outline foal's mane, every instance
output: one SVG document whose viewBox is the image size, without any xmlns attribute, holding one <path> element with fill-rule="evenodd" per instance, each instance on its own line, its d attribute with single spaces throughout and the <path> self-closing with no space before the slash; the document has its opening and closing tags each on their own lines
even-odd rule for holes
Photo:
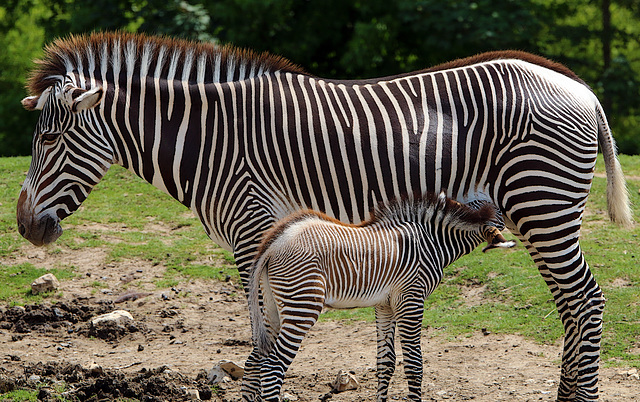
<svg viewBox="0 0 640 402">
<path fill-rule="evenodd" d="M 158 36 L 120 32 L 105 32 L 86 35 L 71 35 L 66 38 L 60 38 L 46 46 L 44 58 L 36 61 L 36 67 L 31 73 L 27 83 L 27 88 L 31 95 L 39 95 L 47 88 L 54 83 L 57 78 L 77 69 L 81 65 L 86 73 L 89 64 L 93 63 L 99 69 L 100 60 L 104 47 L 108 46 L 109 68 L 114 64 L 113 53 L 116 46 L 120 46 L 121 61 L 124 66 L 126 56 L 125 47 L 130 46 L 134 48 L 135 66 L 137 71 L 140 67 L 141 62 L 140 57 L 146 47 L 152 50 L 151 61 L 155 61 L 162 47 L 166 51 L 165 64 L 162 68 L 164 76 L 169 68 L 166 60 L 175 53 L 178 57 L 178 65 L 183 66 L 187 57 L 192 57 L 194 61 L 190 74 L 195 76 L 196 60 L 204 54 L 208 60 L 207 69 L 211 69 L 215 58 L 220 58 L 222 69 L 230 60 L 234 63 L 262 69 L 264 73 L 278 71 L 300 73 L 304 73 L 302 69 L 283 57 L 277 56 L 264 52 L 260 53 L 227 45 L 220 46 L 215 44 Z M 150 68 L 150 74 L 154 70 Z"/>
<path fill-rule="evenodd" d="M 458 225 L 478 225 L 491 222 L 496 218 L 496 212 L 493 206 L 487 203 L 482 205 L 478 210 L 444 196 L 429 192 L 425 194 L 393 200 L 387 205 L 381 203 L 371 211 L 370 218 L 358 224 L 345 223 L 329 216 L 322 212 L 307 209 L 295 212 L 276 222 L 272 228 L 265 233 L 258 251 L 260 255 L 290 226 L 310 218 L 316 218 L 346 227 L 367 227 L 385 221 L 420 221 L 428 214 L 433 215 L 438 213 L 452 218 L 449 224 Z"/>
</svg>

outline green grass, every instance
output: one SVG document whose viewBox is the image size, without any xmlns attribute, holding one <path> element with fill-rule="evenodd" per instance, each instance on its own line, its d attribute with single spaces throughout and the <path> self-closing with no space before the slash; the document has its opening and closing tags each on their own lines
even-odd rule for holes
<svg viewBox="0 0 640 402">
<path fill-rule="evenodd" d="M 46 250 L 49 255 L 65 250 L 99 247 L 107 251 L 107 262 L 116 263 L 129 259 L 140 259 L 165 267 L 164 275 L 155 282 L 157 287 L 172 287 L 189 277 L 224 281 L 227 275 L 238 281 L 231 254 L 219 248 L 208 239 L 198 220 L 183 206 L 122 168 L 113 167 L 96 187 L 79 211 L 63 222 L 65 232 L 55 245 Z M 539 342 L 552 343 L 561 339 L 563 332 L 551 295 L 522 245 L 510 250 L 494 250 L 483 255 L 478 249 L 446 269 L 442 283 L 426 301 L 424 324 L 446 337 L 465 336 L 485 329 L 494 333 L 517 333 Z M 606 212 L 605 179 L 596 176 L 585 214 L 581 243 L 586 258 L 607 299 L 602 346 L 602 357 L 605 364 L 619 364 L 640 367 L 640 261 L 640 223 L 628 231 L 609 222 Z M 21 183 L 28 168 L 29 158 L 2 158 L 0 164 L 0 278 L 6 285 L 7 294 L 0 293 L 0 300 L 5 302 L 28 299 L 28 283 L 42 270 L 35 265 L 12 263 L 13 257 L 30 245 L 17 234 L 15 219 L 15 207 Z M 628 180 L 636 221 L 640 221 L 640 157 L 621 155 L 620 160 Z M 374 320 L 373 309 L 332 310 L 322 315 L 322 320 Z M 73 275 L 74 267 L 64 265 L 57 268 L 63 280 Z M 605 171 L 600 157 L 596 169 L 599 174 Z M 469 301 L 466 295 L 479 289 L 483 290 Z"/>
<path fill-rule="evenodd" d="M 37 399 L 38 391 L 16 390 L 1 394 L 3 402 L 35 402 L 39 400 Z"/>
<path fill-rule="evenodd" d="M 107 251 L 106 263 L 117 263 L 130 259 L 142 260 L 166 267 L 165 277 L 155 282 L 158 287 L 174 286 L 186 278 L 203 278 L 224 281 L 228 274 L 234 282 L 239 282 L 239 276 L 235 268 L 232 254 L 213 243 L 206 235 L 199 220 L 185 207 L 121 167 L 114 166 L 94 189 L 77 212 L 62 222 L 64 233 L 55 244 L 44 249 L 48 255 L 60 253 L 62 249 L 76 250 L 100 247 Z M 33 247 L 17 233 L 15 208 L 21 185 L 29 165 L 29 157 L 0 158 L 0 267 L 0 278 L 13 282 L 4 293 L 0 292 L 0 300 L 8 300 L 14 296 L 26 296 L 29 283 L 16 281 L 21 278 L 5 277 L 4 272 L 11 273 L 25 268 L 12 262 L 15 256 L 20 254 L 22 248 Z M 75 267 L 63 264 L 58 268 L 63 279 L 72 275 Z M 47 272 L 42 269 L 33 272 Z"/>
<path fill-rule="evenodd" d="M 74 276 L 73 270 L 67 269 L 55 269 L 47 270 L 42 268 L 38 268 L 29 263 L 24 263 L 16 265 L 5 265 L 0 263 L 0 283 L 3 283 L 0 287 L 0 301 L 6 302 L 27 301 L 32 303 L 42 300 L 48 294 L 41 294 L 35 295 L 31 294 L 30 285 L 35 279 L 47 273 L 52 273 L 60 280 L 68 279 Z"/>
</svg>

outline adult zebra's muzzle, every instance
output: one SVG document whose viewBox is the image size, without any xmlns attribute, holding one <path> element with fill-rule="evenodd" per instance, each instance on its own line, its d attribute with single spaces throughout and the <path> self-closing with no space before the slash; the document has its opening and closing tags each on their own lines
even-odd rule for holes
<svg viewBox="0 0 640 402">
<path fill-rule="evenodd" d="M 33 208 L 27 200 L 26 192 L 22 191 L 20 195 L 17 206 L 17 223 L 19 233 L 26 239 L 36 246 L 40 246 L 52 243 L 60 237 L 63 231 L 59 223 L 60 219 L 47 213 L 40 217 L 34 217 Z"/>
</svg>

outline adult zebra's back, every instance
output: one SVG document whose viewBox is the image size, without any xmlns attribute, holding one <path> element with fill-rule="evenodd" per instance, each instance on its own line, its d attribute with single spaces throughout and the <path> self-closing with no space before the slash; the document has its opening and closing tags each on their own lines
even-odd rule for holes
<svg viewBox="0 0 640 402">
<path fill-rule="evenodd" d="M 508 226 L 524 242 L 553 294 L 566 331 L 563 367 L 558 400 L 597 398 L 597 373 L 603 297 L 583 258 L 578 241 L 582 214 L 590 187 L 599 139 L 607 167 L 611 218 L 624 224 L 631 222 L 624 181 L 615 154 L 615 146 L 598 101 L 588 87 L 566 68 L 525 53 L 502 52 L 486 54 L 420 72 L 368 81 L 332 81 L 306 75 L 283 59 L 215 46 L 126 34 L 98 34 L 60 40 L 51 45 L 29 82 L 31 96 L 22 101 L 26 108 L 43 110 L 34 135 L 32 164 L 18 202 L 18 226 L 22 235 L 37 245 L 54 241 L 61 233 L 59 221 L 75 211 L 112 163 L 121 164 L 191 208 L 198 215 L 211 239 L 234 252 L 243 279 L 263 233 L 278 219 L 300 208 L 314 208 L 346 222 L 362 221 L 377 202 L 443 189 L 449 197 L 467 203 L 490 201 L 499 207 Z"/>
</svg>

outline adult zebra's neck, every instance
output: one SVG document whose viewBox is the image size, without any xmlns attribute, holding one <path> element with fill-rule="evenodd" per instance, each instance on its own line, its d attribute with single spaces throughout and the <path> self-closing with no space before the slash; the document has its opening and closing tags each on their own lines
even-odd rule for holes
<svg viewBox="0 0 640 402">
<path fill-rule="evenodd" d="M 254 77 L 279 71 L 302 72 L 284 58 L 224 46 L 158 37 L 120 33 L 98 33 L 57 40 L 46 48 L 44 58 L 40 60 L 28 83 L 31 96 L 51 92 L 49 88 L 70 88 L 68 92 L 72 97 L 77 90 L 101 87 L 104 94 L 98 107 L 92 109 L 90 127 L 85 127 L 86 135 L 101 135 L 112 149 L 112 162 L 122 165 L 163 190 L 190 208 L 211 215 L 218 206 L 194 205 L 194 199 L 206 199 L 221 202 L 213 197 L 204 197 L 203 193 L 219 195 L 220 189 L 234 178 L 242 158 L 233 153 L 234 140 L 224 136 L 238 127 L 228 127 L 225 107 L 216 104 L 224 82 L 245 80 Z M 222 180 L 215 176 L 221 172 L 230 176 Z M 225 208 L 225 212 L 231 214 L 231 208 Z"/>
<path fill-rule="evenodd" d="M 80 88 L 103 87 L 105 98 L 97 112 L 101 130 L 112 142 L 115 161 L 187 204 L 186 193 L 191 182 L 179 177 L 183 171 L 180 162 L 198 157 L 208 140 L 211 148 L 211 137 L 215 132 L 213 117 L 207 115 L 214 83 L 243 80 L 277 71 L 302 71 L 281 57 L 224 46 L 160 37 L 122 33 L 99 33 L 59 39 L 47 47 L 43 58 L 29 80 L 29 90 L 34 95 L 39 95 L 56 82 Z M 188 141 L 192 146 L 184 147 Z"/>
</svg>

